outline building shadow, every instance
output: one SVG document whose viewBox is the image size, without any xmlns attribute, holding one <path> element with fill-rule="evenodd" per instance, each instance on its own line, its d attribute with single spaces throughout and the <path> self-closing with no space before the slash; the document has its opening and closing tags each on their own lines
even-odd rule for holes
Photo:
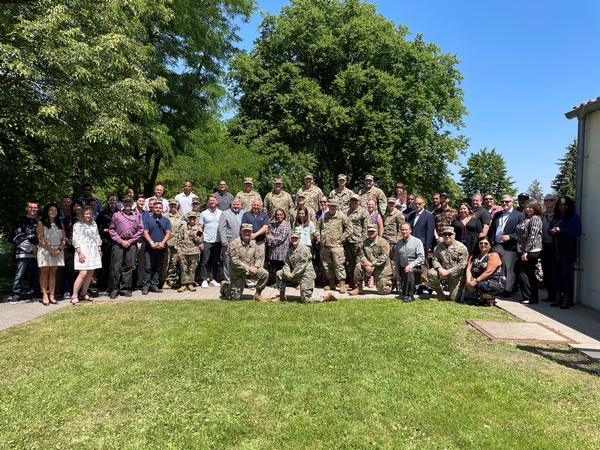
<svg viewBox="0 0 600 450">
<path fill-rule="evenodd" d="M 600 376 L 600 362 L 588 356 L 576 349 L 570 348 L 564 348 L 545 346 L 538 346 L 518 344 L 517 348 L 544 358 L 569 368 L 577 370 L 593 376 Z"/>
</svg>

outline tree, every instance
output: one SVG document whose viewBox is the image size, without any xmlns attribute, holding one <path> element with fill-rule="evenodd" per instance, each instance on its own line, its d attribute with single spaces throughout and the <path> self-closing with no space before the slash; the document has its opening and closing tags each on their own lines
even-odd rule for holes
<svg viewBox="0 0 600 450">
<path fill-rule="evenodd" d="M 557 164 L 559 167 L 558 173 L 552 182 L 551 186 L 557 196 L 569 196 L 574 199 L 576 192 L 576 177 L 577 155 L 577 141 L 575 140 L 571 144 L 567 146 L 565 155 L 561 158 Z"/>
<path fill-rule="evenodd" d="M 478 193 L 482 195 L 490 193 L 497 199 L 506 194 L 511 195 L 515 195 L 516 191 L 513 180 L 507 174 L 506 164 L 502 155 L 497 152 L 495 148 L 489 150 L 482 148 L 477 152 L 470 155 L 465 166 L 460 169 L 461 180 L 460 184 L 464 192 L 465 196 L 470 197 L 474 194 Z"/>
<path fill-rule="evenodd" d="M 86 179 L 98 187 L 111 186 L 144 185 L 147 193 L 155 182 L 161 163 L 169 163 L 177 154 L 185 151 L 187 139 L 193 139 L 193 131 L 204 126 L 215 111 L 224 91 L 221 86 L 224 64 L 234 51 L 237 17 L 248 18 L 253 6 L 253 0 L 133 0 L 126 2 L 95 2 L 88 0 L 34 0 L 26 2 L 7 2 L 0 7 L 0 178 L 12 189 L 6 190 L 5 207 L 0 212 L 0 228 L 6 231 L 27 199 L 54 200 L 63 195 L 78 192 L 78 186 Z"/>
<path fill-rule="evenodd" d="M 347 173 L 351 187 L 367 173 L 372 173 L 383 190 L 391 191 L 394 181 L 402 180 L 414 191 L 426 193 L 445 188 L 450 179 L 448 167 L 467 146 L 464 136 L 453 136 L 450 130 L 461 127 L 465 111 L 456 56 L 442 53 L 434 44 L 426 43 L 420 34 L 410 41 L 408 28 L 396 25 L 377 13 L 374 5 L 357 0 L 292 0 L 290 5 L 283 7 L 279 15 L 265 15 L 251 53 L 240 53 L 234 58 L 230 78 L 239 109 L 230 126 L 233 139 L 265 156 L 267 161 L 261 173 L 264 191 L 275 174 L 288 177 L 295 186 L 299 186 L 306 171 L 314 172 L 317 183 L 328 189 L 333 187 L 337 173 Z"/>
<path fill-rule="evenodd" d="M 544 194 L 542 186 L 539 180 L 538 179 L 534 179 L 528 188 L 527 193 L 528 193 L 530 197 L 535 199 L 542 204 L 544 196 Z"/>
</svg>

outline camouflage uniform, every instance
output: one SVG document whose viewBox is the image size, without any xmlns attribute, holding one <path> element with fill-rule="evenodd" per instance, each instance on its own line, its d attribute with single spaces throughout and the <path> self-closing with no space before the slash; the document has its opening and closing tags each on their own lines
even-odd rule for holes
<svg viewBox="0 0 600 450">
<path fill-rule="evenodd" d="M 286 217 L 290 220 L 291 214 L 295 206 L 295 205 L 289 193 L 282 190 L 278 195 L 273 192 L 269 192 L 265 197 L 264 202 L 264 210 L 269 217 L 270 221 L 273 221 L 275 217 L 275 211 L 278 209 L 282 209 L 286 213 Z"/>
<path fill-rule="evenodd" d="M 448 281 L 450 291 L 449 298 L 444 298 L 458 301 L 461 296 L 465 278 L 465 270 L 467 263 L 468 255 L 468 251 L 465 245 L 460 242 L 455 240 L 452 244 L 448 245 L 441 243 L 436 246 L 432 256 L 433 266 L 428 272 L 428 280 L 430 285 L 437 293 L 439 297 L 444 297 L 437 269 L 442 268 L 450 271 L 450 274 L 444 279 Z"/>
<path fill-rule="evenodd" d="M 351 278 L 350 283 L 353 288 L 354 285 L 354 272 L 357 260 L 361 255 L 361 248 L 365 239 L 367 238 L 367 228 L 370 222 L 370 216 L 367 210 L 360 206 L 355 209 L 348 212 L 348 218 L 352 225 L 352 233 L 343 244 L 346 262 L 346 270 L 349 277 Z"/>
<path fill-rule="evenodd" d="M 310 206 L 316 212 L 319 208 L 319 200 L 324 194 L 320 188 L 313 184 L 310 188 L 306 189 L 303 187 L 298 190 L 296 195 L 302 192 L 304 192 L 306 196 L 306 207 Z"/>
<path fill-rule="evenodd" d="M 300 242 L 297 247 L 291 245 L 286 256 L 284 267 L 276 273 L 277 286 L 279 287 L 281 297 L 285 295 L 286 280 L 292 280 L 298 282 L 300 287 L 300 301 L 303 303 L 308 303 L 313 301 L 312 296 L 314 288 L 316 275 L 312 263 L 312 257 L 310 248 Z"/>
<path fill-rule="evenodd" d="M 387 207 L 387 198 L 383 191 L 379 188 L 374 186 L 368 190 L 364 188 L 360 190 L 359 194 L 361 198 L 361 205 L 366 208 L 367 204 L 370 199 L 374 199 L 376 203 L 378 210 L 381 215 L 385 214 Z"/>
<path fill-rule="evenodd" d="M 201 228 L 197 225 L 191 226 L 188 224 L 183 224 L 179 229 L 175 246 L 178 256 L 181 272 L 181 285 L 195 284 L 195 274 L 198 262 L 198 256 L 200 252 L 199 246 L 203 243 L 202 235 L 197 235 Z"/>
<path fill-rule="evenodd" d="M 355 283 L 361 287 L 364 278 L 368 275 L 363 266 L 362 261 L 367 260 L 373 264 L 374 268 L 373 274 L 378 294 L 383 295 L 389 294 L 392 290 L 392 268 L 389 256 L 390 252 L 390 245 L 384 238 L 376 237 L 373 241 L 367 238 L 364 242 L 361 252 L 361 260 L 357 262 L 354 273 Z"/>
<path fill-rule="evenodd" d="M 242 191 L 237 193 L 236 197 L 239 197 L 241 202 L 241 209 L 245 212 L 250 211 L 254 200 L 262 200 L 260 194 L 257 192 L 252 190 L 251 192 L 247 193 Z"/>
<path fill-rule="evenodd" d="M 440 207 L 433 210 L 432 214 L 434 215 L 435 225 L 435 229 L 440 236 L 441 234 L 441 229 L 447 227 L 453 227 L 453 224 L 456 219 L 458 214 L 456 210 L 448 206 L 446 209 Z"/>
<path fill-rule="evenodd" d="M 345 261 L 344 252 L 342 244 L 352 233 L 352 224 L 346 215 L 338 210 L 333 216 L 329 211 L 323 214 L 319 220 L 316 233 L 319 242 L 321 246 L 320 255 L 331 286 L 337 280 L 345 283 L 346 274 L 344 266 Z"/>
<path fill-rule="evenodd" d="M 171 286 L 177 285 L 179 281 L 179 275 L 177 255 L 177 251 L 175 247 L 179 230 L 183 222 L 183 220 L 179 213 L 173 214 L 167 212 L 162 215 L 168 218 L 172 227 L 172 231 L 167 243 L 165 255 L 165 260 L 162 267 L 161 279 L 163 280 Z"/>
<path fill-rule="evenodd" d="M 354 192 L 346 187 L 343 191 L 339 191 L 339 187 L 330 192 L 329 198 L 335 198 L 338 203 L 338 210 L 339 210 L 345 213 L 349 210 L 350 204 L 350 199 Z"/>
<path fill-rule="evenodd" d="M 382 217 L 384 229 L 383 238 L 389 243 L 390 249 L 390 261 L 391 259 L 393 273 L 395 273 L 395 262 L 392 254 L 395 244 L 402 237 L 400 232 L 401 226 L 405 221 L 404 215 L 397 209 L 391 206 Z"/>
<path fill-rule="evenodd" d="M 230 285 L 226 287 L 224 294 L 227 299 L 240 300 L 245 286 L 246 280 L 253 277 L 257 280 L 256 287 L 256 293 L 260 294 L 266 286 L 268 279 L 268 274 L 267 270 L 261 267 L 260 254 L 257 244 L 254 240 L 244 241 L 240 238 L 237 238 L 228 245 L 227 256 L 229 260 Z M 248 269 L 253 266 L 258 267 L 257 274 L 251 274 Z"/>
</svg>

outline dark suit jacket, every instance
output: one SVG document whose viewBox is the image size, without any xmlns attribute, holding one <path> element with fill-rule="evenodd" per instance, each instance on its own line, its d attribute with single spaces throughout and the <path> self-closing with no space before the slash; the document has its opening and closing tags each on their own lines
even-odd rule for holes
<svg viewBox="0 0 600 450">
<path fill-rule="evenodd" d="M 412 234 L 414 237 L 418 238 L 422 241 L 425 251 L 430 250 L 434 247 L 435 235 L 434 237 L 435 220 L 433 215 L 428 210 L 424 210 L 415 226 L 414 221 L 417 214 L 416 210 L 409 214 L 407 221 L 413 229 Z"/>
<path fill-rule="evenodd" d="M 501 244 L 504 250 L 511 251 L 516 251 L 517 243 L 516 226 L 524 220 L 524 214 L 514 209 L 513 209 L 509 215 L 503 230 L 503 234 L 509 235 L 510 239 Z M 496 231 L 499 225 L 501 217 L 503 216 L 503 212 L 499 212 L 494 215 L 493 220 L 488 231 L 488 237 L 496 246 Z"/>
</svg>

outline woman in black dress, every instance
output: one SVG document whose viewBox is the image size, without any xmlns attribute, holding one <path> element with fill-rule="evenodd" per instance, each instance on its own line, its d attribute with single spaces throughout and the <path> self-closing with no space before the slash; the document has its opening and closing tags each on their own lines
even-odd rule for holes
<svg viewBox="0 0 600 450">
<path fill-rule="evenodd" d="M 453 224 L 456 236 L 456 240 L 462 242 L 467 248 L 470 256 L 477 248 L 477 241 L 482 230 L 482 226 L 481 223 L 473 213 L 471 206 L 464 202 L 460 204 L 458 211 L 458 216 Z"/>
</svg>

